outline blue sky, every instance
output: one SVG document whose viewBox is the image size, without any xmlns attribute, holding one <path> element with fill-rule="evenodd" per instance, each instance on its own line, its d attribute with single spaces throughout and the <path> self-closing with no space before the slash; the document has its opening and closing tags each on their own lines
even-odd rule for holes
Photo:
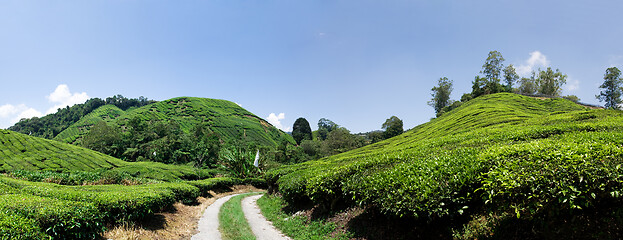
<svg viewBox="0 0 623 240">
<path fill-rule="evenodd" d="M 622 1 L 514 1 L 498 0 L 452 1 L 338 1 L 319 0 L 309 1 L 186 1 L 148 0 L 56 1 L 0 0 L 0 128 L 7 128 L 20 118 L 46 114 L 59 107 L 83 102 L 90 97 L 104 98 L 117 94 L 132 97 L 143 96 L 157 100 L 186 96 L 226 99 L 237 103 L 287 131 L 298 117 L 305 117 L 315 130 L 318 119 L 327 118 L 356 133 L 380 129 L 383 122 L 393 114 L 402 119 L 407 129 L 428 121 L 434 114 L 433 108 L 427 105 L 432 88 L 441 76 L 454 80 L 453 100 L 471 90 L 471 81 L 479 72 L 489 51 L 500 51 L 508 63 L 527 70 L 550 66 L 570 76 L 562 94 L 578 95 L 583 102 L 598 104 L 595 98 L 607 67 L 623 67 L 623 19 L 620 14 Z"/>
</svg>

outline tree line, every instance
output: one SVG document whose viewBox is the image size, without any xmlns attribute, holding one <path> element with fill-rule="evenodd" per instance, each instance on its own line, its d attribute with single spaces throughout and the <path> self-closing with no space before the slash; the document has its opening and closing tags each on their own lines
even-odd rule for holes
<svg viewBox="0 0 623 240">
<path fill-rule="evenodd" d="M 317 122 L 318 130 L 312 131 L 309 123 L 305 118 L 301 117 L 296 120 L 293 125 L 292 135 L 298 146 L 292 146 L 288 156 L 293 161 L 297 162 L 316 159 L 333 155 L 348 151 L 374 143 L 399 135 L 403 133 L 403 121 L 396 116 L 392 116 L 382 124 L 383 131 L 373 131 L 365 133 L 353 134 L 347 129 L 326 118 L 322 118 Z"/>
<path fill-rule="evenodd" d="M 442 114 L 460 106 L 464 102 L 468 101 L 479 96 L 502 92 L 510 92 L 527 95 L 542 95 L 556 97 L 561 97 L 562 92 L 562 86 L 567 82 L 567 75 L 563 73 L 558 69 L 554 70 L 550 67 L 543 69 L 533 70 L 529 77 L 520 77 L 516 72 L 515 67 L 511 64 L 505 67 L 503 63 L 505 60 L 499 51 L 490 51 L 480 72 L 483 76 L 477 75 L 472 82 L 472 89 L 471 93 L 466 93 L 462 95 L 460 101 L 451 100 L 450 96 L 453 90 L 453 81 L 446 77 L 442 77 L 438 80 L 437 85 L 432 88 L 431 99 L 428 103 L 435 111 L 437 117 L 441 116 Z M 604 83 L 599 87 L 603 90 L 595 97 L 600 101 L 604 101 L 606 108 L 620 109 L 621 102 L 621 95 L 623 95 L 623 81 L 620 75 L 621 73 L 619 69 L 615 67 L 607 68 L 604 78 Z M 562 96 L 562 97 L 577 102 L 581 99 L 574 95 Z"/>
<path fill-rule="evenodd" d="M 38 137 L 41 137 L 51 139 L 70 126 L 94 110 L 104 105 L 112 104 L 123 110 L 126 110 L 132 107 L 141 107 L 156 102 L 156 101 L 148 99 L 142 96 L 138 98 L 127 98 L 119 94 L 103 100 L 99 98 L 92 98 L 81 104 L 77 104 L 70 107 L 61 108 L 55 113 L 40 117 L 35 117 L 28 119 L 22 119 L 14 125 L 8 128 L 10 130 Z"/>
</svg>

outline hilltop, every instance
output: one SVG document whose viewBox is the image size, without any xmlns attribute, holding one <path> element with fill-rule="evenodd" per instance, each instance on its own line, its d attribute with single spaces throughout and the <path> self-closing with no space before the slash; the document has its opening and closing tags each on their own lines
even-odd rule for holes
<svg viewBox="0 0 623 240">
<path fill-rule="evenodd" d="M 564 99 L 539 99 L 508 93 L 500 93 L 478 97 L 443 115 L 396 137 L 358 149 L 326 158 L 271 170 L 265 175 L 274 190 L 279 191 L 287 202 L 294 207 L 306 202 L 314 204 L 319 212 L 361 207 L 358 215 L 352 215 L 344 228 L 359 237 L 372 239 L 417 236 L 424 238 L 548 238 L 566 236 L 589 237 L 614 231 L 623 225 L 617 212 L 621 212 L 619 196 L 623 191 L 623 130 L 623 115 L 620 111 L 604 110 L 592 110 Z"/>
<path fill-rule="evenodd" d="M 198 124 L 207 124 L 210 130 L 218 134 L 223 141 L 234 139 L 241 139 L 261 145 L 275 147 L 279 142 L 280 138 L 285 138 L 292 141 L 289 136 L 266 121 L 232 102 L 224 100 L 190 97 L 179 97 L 124 111 L 112 105 L 106 105 L 99 108 L 82 118 L 57 135 L 54 139 L 69 143 L 74 143 L 87 133 L 94 124 L 99 121 L 104 121 L 114 127 L 126 129 L 129 121 L 136 118 L 151 124 L 172 121 L 178 124 L 183 132 L 188 132 Z"/>
</svg>

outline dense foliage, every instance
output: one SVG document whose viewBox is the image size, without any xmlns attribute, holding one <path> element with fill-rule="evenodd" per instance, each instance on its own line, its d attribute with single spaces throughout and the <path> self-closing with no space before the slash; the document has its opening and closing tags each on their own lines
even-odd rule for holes
<svg viewBox="0 0 623 240">
<path fill-rule="evenodd" d="M 292 135 L 294 139 L 298 145 L 304 140 L 312 140 L 312 131 L 308 121 L 304 118 L 300 117 L 302 118 L 299 118 L 294 122 L 292 131 Z"/>
<path fill-rule="evenodd" d="M 268 182 L 282 194 L 285 200 L 291 203 L 306 200 L 331 208 L 340 204 L 372 206 L 389 215 L 427 219 L 452 218 L 486 209 L 494 214 L 512 212 L 514 216 L 525 220 L 583 209 L 599 207 L 602 202 L 619 201 L 623 188 L 623 140 L 623 113 L 616 111 L 590 110 L 564 99 L 538 99 L 507 93 L 501 93 L 479 97 L 444 115 L 394 138 L 348 152 L 323 159 L 271 170 L 266 175 Z"/>
</svg>

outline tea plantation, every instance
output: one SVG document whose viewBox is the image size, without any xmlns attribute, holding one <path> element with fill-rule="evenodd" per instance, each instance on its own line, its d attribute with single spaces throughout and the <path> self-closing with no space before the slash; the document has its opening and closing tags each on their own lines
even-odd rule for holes
<svg viewBox="0 0 623 240">
<path fill-rule="evenodd" d="M 56 141 L 34 137 L 6 130 L 0 130 L 0 173 L 22 170 L 33 171 L 66 172 L 96 172 L 94 171 L 127 174 L 137 177 L 158 180 L 171 181 L 185 179 L 196 179 L 203 178 L 205 174 L 192 167 L 181 165 L 170 165 L 152 162 L 127 162 L 95 151 Z"/>
<path fill-rule="evenodd" d="M 136 108 L 131 108 L 125 111 L 111 105 L 105 105 L 95 110 L 57 135 L 54 139 L 63 142 L 72 143 L 88 132 L 89 128 L 99 121 L 104 121 L 115 127 L 125 128 L 129 120 L 137 117 L 142 120 L 152 123 L 163 121 L 173 121 L 180 125 L 181 130 L 187 132 L 191 130 L 193 126 L 199 123 L 206 123 L 212 131 L 216 133 L 225 141 L 243 137 L 246 141 L 272 147 L 277 146 L 281 137 L 293 142 L 292 137 L 274 127 L 264 120 L 234 103 L 224 100 L 190 97 L 179 97 Z"/>
<path fill-rule="evenodd" d="M 504 219 L 524 223 L 546 232 L 549 223 L 558 216 L 580 216 L 588 211 L 594 211 L 620 205 L 623 188 L 623 113 L 615 110 L 592 110 L 563 99 L 538 99 L 507 93 L 500 93 L 480 97 L 470 101 L 458 108 L 394 138 L 348 152 L 319 160 L 273 169 L 265 175 L 270 186 L 280 192 L 285 200 L 292 204 L 309 201 L 330 210 L 339 206 L 366 206 L 377 210 L 389 218 L 413 219 L 431 222 L 445 219 L 456 224 L 451 226 L 456 238 L 484 238 L 514 231 L 494 230 L 501 224 L 494 219 Z M 539 231 L 536 238 L 550 236 Z M 615 207 L 613 211 L 622 213 L 623 208 Z M 474 224 L 481 216 L 485 223 Z M 591 224 L 583 223 L 582 228 L 586 228 Z"/>
</svg>

